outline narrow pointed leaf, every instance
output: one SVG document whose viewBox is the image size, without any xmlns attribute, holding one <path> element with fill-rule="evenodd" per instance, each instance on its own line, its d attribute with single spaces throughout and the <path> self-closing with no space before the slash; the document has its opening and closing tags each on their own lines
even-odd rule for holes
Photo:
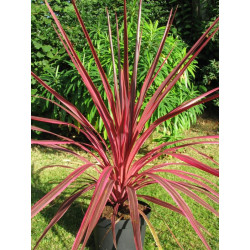
<svg viewBox="0 0 250 250">
<path fill-rule="evenodd" d="M 190 197 L 198 203 L 200 204 L 207 209 L 213 213 L 218 217 L 219 215 L 219 213 L 211 206 L 197 195 L 193 192 L 189 190 L 180 184 L 173 182 L 171 182 L 171 185 L 177 189 L 178 189 L 185 194 Z"/>
<path fill-rule="evenodd" d="M 217 169 L 212 168 L 205 164 L 187 155 L 182 154 L 170 153 L 168 154 L 170 155 L 189 164 L 204 171 L 214 175 L 218 177 L 219 175 L 219 170 Z"/>
<path fill-rule="evenodd" d="M 154 203 L 161 206 L 171 210 L 178 213 L 183 215 L 185 216 L 183 212 L 178 208 L 169 203 L 163 201 L 157 198 L 151 196 L 143 195 L 137 195 L 137 196 L 146 200 Z"/>
<path fill-rule="evenodd" d="M 72 2 L 73 5 L 78 19 L 89 45 L 99 71 L 100 76 L 102 80 L 104 88 L 106 92 L 107 96 L 112 112 L 113 115 L 116 122 L 117 124 L 117 121 L 115 107 L 114 101 L 110 85 L 109 84 L 105 73 L 102 67 L 99 59 L 93 45 L 88 33 L 88 32 L 81 17 L 74 0 Z"/>
<path fill-rule="evenodd" d="M 127 24 L 127 15 L 126 4 L 126 0 L 124 0 L 124 9 L 123 13 L 124 19 L 124 68 L 123 66 L 124 72 L 124 81 L 127 94 L 129 90 L 129 69 L 128 52 L 128 41 Z"/>
<path fill-rule="evenodd" d="M 57 212 L 48 225 L 45 229 L 43 233 L 39 239 L 38 240 L 34 248 L 35 249 L 46 234 L 53 225 L 55 225 L 60 219 L 68 210 L 74 201 L 75 200 L 81 195 L 86 192 L 93 188 L 94 184 L 93 184 L 76 193 L 65 200 L 60 207 Z"/>
<path fill-rule="evenodd" d="M 178 192 L 172 187 L 170 183 L 161 177 L 153 174 L 149 174 L 147 175 L 158 183 L 168 192 L 179 207 L 185 215 L 186 217 L 189 221 L 191 225 L 202 241 L 207 248 L 207 249 L 211 249 L 203 235 L 200 230 L 199 225 L 195 219 L 190 209 Z"/>
<path fill-rule="evenodd" d="M 89 224 L 84 240 L 82 247 L 83 250 L 85 246 L 86 245 L 89 238 L 101 215 L 108 200 L 113 188 L 114 182 L 113 180 L 108 180 L 108 181 L 104 190 L 101 195 L 100 200 L 99 198 L 98 204 L 95 208 L 94 212 L 90 221 Z"/>
<path fill-rule="evenodd" d="M 113 77 L 114 81 L 115 93 L 117 109 L 117 114 L 121 115 L 120 100 L 119 89 L 117 81 L 117 77 L 115 64 L 114 51 L 113 47 L 112 34 L 110 22 L 108 9 L 106 8 L 108 23 L 109 38 L 110 44 L 111 53 L 113 68 Z"/>
<path fill-rule="evenodd" d="M 158 237 L 153 226 L 147 217 L 142 211 L 138 210 L 138 211 L 142 216 L 146 222 L 149 227 L 150 230 L 154 238 L 156 244 L 159 250 L 160 250 L 164 249 L 162 248 Z"/>
<path fill-rule="evenodd" d="M 111 219 L 112 233 L 113 238 L 113 242 L 115 249 L 117 249 L 116 236 L 115 228 L 117 213 L 118 215 L 119 203 L 117 203 L 114 208 L 113 214 Z"/>
<path fill-rule="evenodd" d="M 90 224 L 91 219 L 94 215 L 94 214 L 96 207 L 102 196 L 106 195 L 108 193 L 107 188 L 107 184 L 109 180 L 110 175 L 113 169 L 113 167 L 106 167 L 103 171 L 99 178 L 93 195 L 89 206 L 86 212 L 78 232 L 73 245 L 72 250 L 76 250 L 78 247 L 87 229 Z M 106 190 L 106 191 L 103 190 L 107 189 Z"/>
<path fill-rule="evenodd" d="M 94 165 L 95 164 L 87 164 L 78 168 L 74 171 L 67 177 L 58 185 L 49 192 L 41 199 L 32 206 L 31 212 L 31 216 L 32 218 L 46 206 L 54 199 L 60 194 L 61 194 L 64 189 L 68 186 L 78 177 L 82 174 L 90 167 Z"/>
<path fill-rule="evenodd" d="M 136 195 L 136 193 L 134 189 L 128 186 L 127 189 L 128 197 L 130 212 L 131 220 L 133 228 L 135 245 L 137 250 L 141 250 L 143 249 L 142 246 L 140 228 L 140 220 L 138 210 L 138 201 Z"/>
</svg>

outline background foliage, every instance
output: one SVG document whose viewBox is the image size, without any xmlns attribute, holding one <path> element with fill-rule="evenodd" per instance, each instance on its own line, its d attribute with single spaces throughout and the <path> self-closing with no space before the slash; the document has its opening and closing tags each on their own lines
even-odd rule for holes
<svg viewBox="0 0 250 250">
<path fill-rule="evenodd" d="M 173 29 L 173 32 L 179 34 L 184 41 L 189 45 L 192 45 L 208 27 L 219 15 L 219 0 L 188 0 L 190 1 L 182 0 L 147 0 L 151 12 L 150 16 L 151 20 L 158 20 L 161 25 L 165 25 L 166 21 L 165 18 L 168 14 L 170 9 L 175 8 L 178 4 L 178 9 L 175 20 L 174 25 L 177 29 Z M 213 88 L 219 86 L 219 33 L 217 32 L 211 42 L 205 47 L 203 52 L 199 55 L 198 62 L 198 66 L 196 73 L 196 83 L 200 85 L 200 89 L 202 92 Z"/>
<path fill-rule="evenodd" d="M 215 1 L 201 1 L 204 10 L 206 4 L 211 7 L 205 14 L 201 10 L 198 14 L 202 18 L 198 19 L 193 16 L 192 6 L 185 1 L 158 1 L 150 0 L 143 3 L 142 19 L 143 31 L 138 74 L 138 85 L 142 84 L 145 77 L 145 73 L 149 69 L 162 37 L 170 9 L 179 4 L 173 28 L 164 48 L 160 61 L 161 64 L 174 44 L 175 49 L 150 90 L 151 94 L 177 63 L 185 54 L 189 45 L 197 38 L 194 34 L 200 35 L 208 23 L 207 18 L 210 22 L 216 14 Z M 31 63 L 32 71 L 39 75 L 53 88 L 79 108 L 95 126 L 98 131 L 103 131 L 103 123 L 98 116 L 94 105 L 80 78 L 69 59 L 52 26 L 52 21 L 46 6 L 40 0 L 32 0 L 31 8 L 32 12 L 32 46 L 32 54 Z M 114 12 L 117 12 L 120 30 L 120 39 L 122 44 L 122 37 L 123 25 L 122 21 L 123 1 L 106 0 L 76 1 L 81 14 L 86 25 L 108 79 L 112 84 L 113 80 L 111 57 L 109 46 L 107 19 L 105 9 L 106 5 L 110 13 L 113 37 L 116 37 Z M 152 122 L 184 101 L 194 97 L 203 92 L 218 79 L 218 61 L 212 57 L 199 72 L 196 61 L 190 66 L 172 92 L 163 101 L 150 120 Z M 69 1 L 53 0 L 49 2 L 57 14 L 61 22 L 88 72 L 101 92 L 105 101 L 106 99 L 100 78 L 95 63 L 77 20 L 72 6 Z M 188 129 L 196 120 L 197 115 L 201 114 L 204 106 L 197 106 L 165 123 L 158 132 L 164 133 L 161 140 L 176 138 L 181 130 Z M 32 114 L 72 122 L 65 112 L 46 101 L 36 98 L 32 98 Z M 137 12 L 137 0 L 128 1 L 129 43 L 129 61 L 133 62 L 133 53 L 135 44 Z M 42 96 L 53 100 L 53 96 L 32 80 L 32 94 Z M 115 55 L 117 55 L 117 47 L 114 41 Z M 195 77 L 199 80 L 199 84 L 195 83 Z M 202 78 L 198 77 L 201 70 Z M 218 42 L 218 36 L 213 43 Z M 129 73 L 132 75 L 132 65 Z M 208 48 L 207 53 L 211 55 Z M 192 25 L 195 20 L 196 25 Z"/>
</svg>

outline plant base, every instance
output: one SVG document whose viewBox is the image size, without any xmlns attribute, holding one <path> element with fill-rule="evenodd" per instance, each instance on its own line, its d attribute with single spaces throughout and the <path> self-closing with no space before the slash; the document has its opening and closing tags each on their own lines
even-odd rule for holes
<svg viewBox="0 0 250 250">
<path fill-rule="evenodd" d="M 105 218 L 101 218 L 95 228 L 94 231 L 95 250 L 115 250 L 114 244 L 113 243 L 113 239 L 111 225 L 111 220 Z M 116 224 L 115 228 L 116 238 L 117 249 L 120 250 L 136 250 L 134 239 L 133 229 L 132 224 L 130 220 L 121 220 Z M 142 244 L 143 246 L 145 236 L 146 224 L 145 220 L 140 216 L 140 227 Z M 151 211 L 150 207 L 146 204 L 140 201 L 143 205 L 147 205 L 148 209 L 144 212 L 148 218 L 150 217 L 150 213 Z"/>
</svg>

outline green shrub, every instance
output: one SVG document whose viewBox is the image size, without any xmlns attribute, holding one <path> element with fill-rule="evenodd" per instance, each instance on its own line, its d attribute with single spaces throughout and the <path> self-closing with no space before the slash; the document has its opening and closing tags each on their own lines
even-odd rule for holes
<svg viewBox="0 0 250 250">
<path fill-rule="evenodd" d="M 57 91 L 75 105 L 89 120 L 95 127 L 97 131 L 105 133 L 102 121 L 97 114 L 93 101 L 83 85 L 80 77 L 67 57 L 64 52 L 57 57 L 51 58 L 49 62 L 53 61 L 51 67 L 47 67 L 44 72 L 40 72 L 41 78 L 50 84 L 51 87 Z M 145 74 L 149 69 L 154 58 L 161 40 L 165 27 L 159 27 L 158 21 L 152 23 L 145 14 L 142 19 L 142 42 L 139 61 L 137 82 L 139 90 L 143 83 Z M 197 62 L 193 61 L 171 92 L 162 102 L 151 118 L 150 123 L 162 116 L 185 101 L 198 96 L 200 92 L 194 84 L 195 72 Z M 108 78 L 109 82 L 113 83 L 113 76 L 112 65 L 107 26 L 107 18 L 101 13 L 90 29 L 90 22 L 88 22 L 88 30 L 92 30 L 89 34 L 93 42 L 102 65 Z M 187 45 L 177 36 L 170 34 L 167 40 L 161 56 L 160 63 L 162 63 L 172 48 L 174 47 L 173 51 L 157 78 L 150 88 L 148 97 L 149 99 L 160 84 L 182 58 L 186 55 Z M 76 35 L 69 31 L 69 34 L 78 54 L 87 70 L 90 76 L 94 81 L 107 104 L 107 98 L 92 55 L 87 45 L 80 50 L 78 47 L 79 43 L 84 44 L 87 42 L 82 38 L 82 32 L 75 27 L 77 22 L 76 19 L 72 29 L 79 33 Z M 178 136 L 179 131 L 190 128 L 191 123 L 195 123 L 197 115 L 201 114 L 203 110 L 203 106 L 199 105 L 164 123 L 157 131 L 163 134 L 162 140 L 172 136 Z M 44 100 L 40 100 L 33 98 L 33 107 L 32 111 L 34 115 L 39 115 L 46 112 L 46 116 L 70 122 L 73 122 L 70 117 L 66 116 L 66 113 L 48 102 L 44 106 Z M 130 62 L 133 62 L 134 55 L 133 53 L 136 42 L 136 24 L 137 13 L 135 4 L 132 1 L 128 7 L 128 15 L 129 57 Z M 32 89 L 33 94 L 38 94 L 49 99 L 54 97 L 50 93 L 45 91 L 34 82 Z M 120 28 L 119 32 L 121 45 L 121 51 L 123 51 L 123 26 L 122 21 L 118 16 Z M 34 46 L 33 56 L 44 52 L 44 50 L 40 51 Z M 37 61 L 33 57 L 34 62 L 33 67 L 37 64 L 44 64 L 44 61 Z M 117 34 L 115 24 L 112 28 L 113 37 Z M 114 43 L 115 54 L 118 54 L 116 44 Z M 65 11 L 70 12 L 71 8 L 67 6 Z M 129 74 L 132 76 L 132 63 Z M 36 44 L 37 40 L 33 40 L 33 44 Z M 119 8 L 115 9 L 119 14 Z M 57 36 L 54 31 L 53 36 Z M 54 46 L 59 46 L 55 43 Z M 105 139 L 107 134 L 104 134 Z M 47 46 L 53 46 L 52 44 Z"/>
</svg>

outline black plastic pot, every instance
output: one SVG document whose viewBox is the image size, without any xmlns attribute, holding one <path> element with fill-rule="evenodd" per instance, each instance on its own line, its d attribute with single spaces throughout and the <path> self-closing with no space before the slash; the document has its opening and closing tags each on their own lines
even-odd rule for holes
<svg viewBox="0 0 250 250">
<path fill-rule="evenodd" d="M 94 231 L 95 250 L 115 250 L 115 248 L 113 243 L 113 239 L 111 225 L 111 220 L 109 220 L 105 218 L 101 218 L 95 228 Z M 134 242 L 133 229 L 132 224 L 130 220 L 121 220 L 115 225 L 116 239 L 117 249 L 120 250 L 136 250 L 135 244 Z M 143 246 L 145 236 L 146 224 L 146 223 L 142 216 L 140 216 L 140 227 L 142 244 Z M 149 219 L 150 215 L 151 209 L 149 205 L 143 202 L 138 202 L 140 203 L 147 206 L 149 208 L 145 212 L 146 215 Z"/>
</svg>

